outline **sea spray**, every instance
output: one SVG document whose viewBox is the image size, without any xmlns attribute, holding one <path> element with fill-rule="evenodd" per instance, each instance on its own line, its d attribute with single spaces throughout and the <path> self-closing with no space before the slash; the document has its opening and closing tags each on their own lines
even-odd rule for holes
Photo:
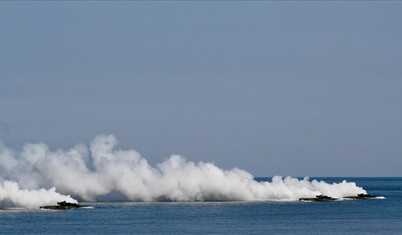
<svg viewBox="0 0 402 235">
<path fill-rule="evenodd" d="M 229 170 L 222 169 L 211 163 L 186 161 L 184 157 L 177 155 L 173 155 L 163 162 L 153 167 L 135 150 L 116 150 L 117 140 L 113 135 L 99 135 L 92 142 L 89 148 L 82 144 L 76 146 L 67 151 L 59 150 L 51 152 L 45 144 L 26 144 L 20 153 L 0 145 L 0 182 L 3 182 L 0 190 L 0 201 L 7 199 L 12 201 L 19 205 L 36 205 L 37 203 L 22 203 L 16 199 L 8 192 L 9 188 L 4 186 L 11 183 L 16 191 L 21 191 L 26 195 L 34 195 L 30 198 L 34 201 L 39 192 L 57 196 L 52 196 L 52 200 L 63 197 L 72 200 L 69 196 L 64 196 L 54 191 L 88 201 L 103 200 L 108 197 L 113 201 L 113 195 L 119 195 L 130 201 L 201 201 L 240 200 L 244 201 L 263 200 L 296 200 L 301 197 L 312 197 L 321 194 L 339 198 L 345 196 L 354 195 L 367 192 L 353 182 L 345 182 L 329 184 L 322 181 L 311 181 L 307 178 L 301 179 L 277 176 L 273 177 L 271 182 L 257 182 L 251 174 L 243 170 L 236 168 Z M 28 202 L 30 197 L 26 196 Z"/>
</svg>

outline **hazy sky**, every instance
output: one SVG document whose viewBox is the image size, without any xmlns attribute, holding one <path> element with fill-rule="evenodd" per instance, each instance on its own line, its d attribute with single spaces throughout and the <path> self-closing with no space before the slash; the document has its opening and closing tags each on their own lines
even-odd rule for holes
<svg viewBox="0 0 402 235">
<path fill-rule="evenodd" d="M 173 154 L 180 154 L 193 161 L 210 161 L 225 169 L 236 167 L 246 170 L 257 176 L 289 175 L 294 176 L 402 176 L 402 2 L 327 1 L 287 2 L 270 1 L 244 2 L 209 1 L 205 2 L 162 1 L 146 2 L 114 1 L 64 2 L 2 2 L 0 4 L 0 135 L 6 145 L 19 151 L 25 143 L 45 142 L 52 150 L 60 148 L 67 149 L 79 143 L 89 144 L 97 134 L 114 134 L 119 141 L 118 148 L 138 150 L 151 164 L 157 164 Z"/>
</svg>

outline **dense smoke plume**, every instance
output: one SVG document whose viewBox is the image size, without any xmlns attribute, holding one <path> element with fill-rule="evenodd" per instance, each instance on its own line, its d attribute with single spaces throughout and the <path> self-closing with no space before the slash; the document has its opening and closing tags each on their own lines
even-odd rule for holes
<svg viewBox="0 0 402 235">
<path fill-rule="evenodd" d="M 250 173 L 236 168 L 229 170 L 223 170 L 211 163 L 185 161 L 180 155 L 173 155 L 168 159 L 154 167 L 148 164 L 147 160 L 134 150 L 114 150 L 117 143 L 115 136 L 110 135 L 100 135 L 93 140 L 89 148 L 84 145 L 80 144 L 67 151 L 59 150 L 52 152 L 44 143 L 34 144 L 26 144 L 21 152 L 17 152 L 0 144 L 0 204 L 10 203 L 16 206 L 29 207 L 33 208 L 43 204 L 55 203 L 59 201 L 65 201 L 76 202 L 69 195 L 80 200 L 89 201 L 110 200 L 117 199 L 133 201 L 194 201 L 217 200 L 296 200 L 301 197 L 311 197 L 320 194 L 336 197 L 340 197 L 365 193 L 365 190 L 353 183 L 344 181 L 340 183 L 329 184 L 324 182 L 310 181 L 306 178 L 302 180 L 289 177 L 283 178 L 279 176 L 273 177 L 271 182 L 256 182 Z"/>
</svg>

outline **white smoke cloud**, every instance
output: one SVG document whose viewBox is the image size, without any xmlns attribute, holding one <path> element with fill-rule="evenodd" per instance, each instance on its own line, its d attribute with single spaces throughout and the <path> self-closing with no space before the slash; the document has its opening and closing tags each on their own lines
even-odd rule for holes
<svg viewBox="0 0 402 235">
<path fill-rule="evenodd" d="M 0 144 L 0 201 L 10 201 L 17 205 L 30 207 L 57 201 L 75 201 L 70 197 L 56 193 L 68 194 L 86 201 L 101 200 L 111 195 L 119 195 L 133 201 L 159 201 L 163 200 L 180 201 L 231 200 L 296 200 L 301 197 L 313 197 L 319 193 L 333 197 L 342 197 L 367 192 L 352 182 L 345 182 L 330 184 L 325 182 L 311 181 L 306 178 L 302 180 L 289 177 L 283 178 L 279 176 L 273 177 L 271 182 L 256 182 L 250 173 L 237 168 L 230 170 L 223 170 L 211 163 L 185 161 L 180 155 L 173 155 L 168 159 L 154 167 L 148 164 L 147 160 L 134 150 L 114 150 L 118 140 L 112 135 L 100 135 L 93 140 L 89 148 L 80 144 L 67 151 L 59 150 L 52 153 L 45 144 L 26 144 L 20 154 Z"/>
<path fill-rule="evenodd" d="M 70 202 L 77 203 L 77 201 L 69 196 L 62 195 L 56 192 L 54 187 L 48 190 L 42 189 L 36 190 L 32 190 L 20 189 L 18 184 L 16 182 L 6 181 L 0 183 L 0 202 L 5 203 L 9 203 L 14 206 L 20 206 L 28 208 L 38 208 L 40 205 L 55 204 L 60 201 L 65 201 Z"/>
</svg>

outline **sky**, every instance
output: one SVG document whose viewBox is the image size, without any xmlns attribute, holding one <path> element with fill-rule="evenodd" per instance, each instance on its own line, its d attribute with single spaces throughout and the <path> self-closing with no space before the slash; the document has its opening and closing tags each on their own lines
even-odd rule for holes
<svg viewBox="0 0 402 235">
<path fill-rule="evenodd" d="M 0 1 L 0 137 L 7 147 L 20 151 L 26 143 L 45 143 L 52 150 L 62 149 L 67 150 L 79 143 L 89 144 L 98 134 L 112 134 L 118 139 L 120 149 L 135 149 L 153 165 L 160 163 L 174 154 L 179 154 L 191 161 L 212 162 L 224 169 L 241 168 L 256 176 L 402 176 L 402 13 L 402 2 L 396 1 L 284 1 L 188 1 L 98 1 L 64 1 L 60 2 L 44 1 Z"/>
</svg>

